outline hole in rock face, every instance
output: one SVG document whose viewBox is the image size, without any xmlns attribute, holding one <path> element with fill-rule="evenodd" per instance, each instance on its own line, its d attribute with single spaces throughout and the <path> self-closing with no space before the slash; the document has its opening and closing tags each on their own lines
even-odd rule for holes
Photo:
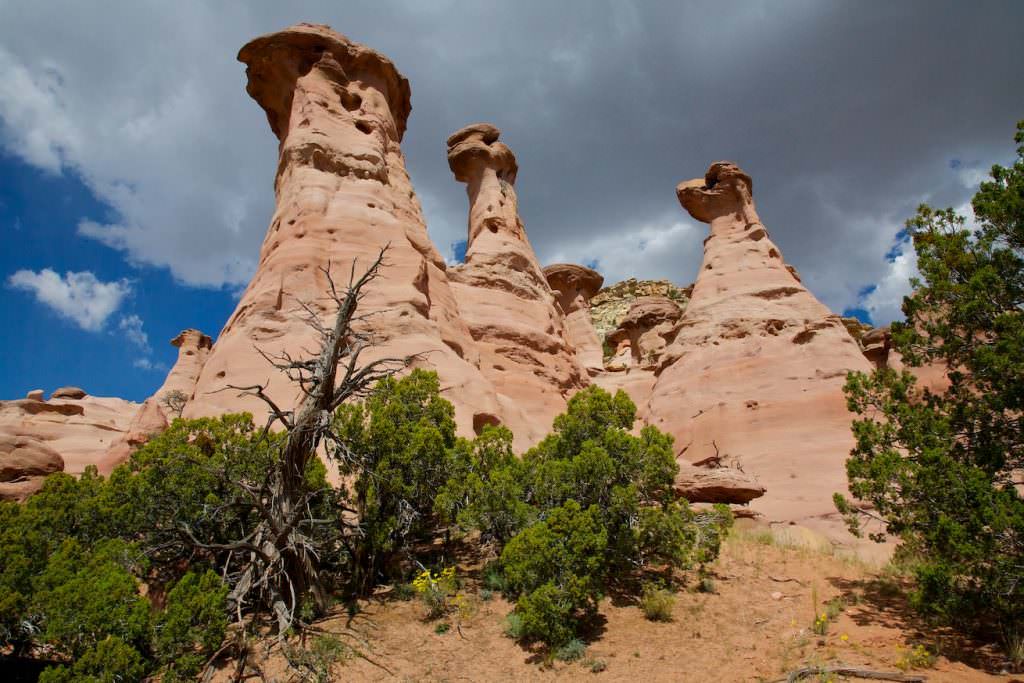
<svg viewBox="0 0 1024 683">
<path fill-rule="evenodd" d="M 778 259 L 780 256 L 779 252 L 775 249 L 773 248 L 769 250 L 769 257 Z"/>
<path fill-rule="evenodd" d="M 365 134 L 370 134 L 374 131 L 371 125 L 364 121 L 357 121 L 355 125 L 358 130 Z"/>
<path fill-rule="evenodd" d="M 343 107 L 348 111 L 355 111 L 359 109 L 362 103 L 362 99 L 360 95 L 346 91 L 342 91 L 340 94 L 340 100 Z"/>
<path fill-rule="evenodd" d="M 501 419 L 492 414 L 484 412 L 479 412 L 474 414 L 473 419 L 473 426 L 474 432 L 479 436 L 485 426 L 501 426 Z"/>
<path fill-rule="evenodd" d="M 216 375 L 217 378 L 223 378 L 226 376 L 226 372 L 222 370 L 223 371 L 218 372 Z"/>
</svg>

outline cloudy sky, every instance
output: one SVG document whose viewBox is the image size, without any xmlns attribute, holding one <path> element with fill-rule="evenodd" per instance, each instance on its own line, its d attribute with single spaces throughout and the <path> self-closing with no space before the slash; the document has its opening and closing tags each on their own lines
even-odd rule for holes
<svg viewBox="0 0 1024 683">
<path fill-rule="evenodd" d="M 411 81 L 413 110 L 403 148 L 436 245 L 451 258 L 465 233 L 466 197 L 447 169 L 444 139 L 467 122 L 492 121 L 518 156 L 520 209 L 540 260 L 596 263 L 609 283 L 629 276 L 693 281 L 706 228 L 690 220 L 673 197 L 676 182 L 701 175 L 714 159 L 734 160 L 752 175 L 759 211 L 773 238 L 813 291 L 837 312 L 855 312 L 880 324 L 893 320 L 916 264 L 899 231 L 918 203 L 964 207 L 991 164 L 1010 161 L 1015 120 L 1024 118 L 1024 2 L 811 2 L 442 1 L 261 3 L 16 1 L 0 0 L 0 311 L 5 329 L 0 346 L 0 398 L 19 397 L 31 388 L 78 384 L 93 393 L 142 399 L 159 385 L 176 352 L 166 342 L 185 326 L 217 334 L 251 274 L 272 208 L 276 144 L 261 110 L 244 94 L 244 68 L 234 57 L 246 40 L 299 21 L 324 23 L 388 55 Z"/>
</svg>

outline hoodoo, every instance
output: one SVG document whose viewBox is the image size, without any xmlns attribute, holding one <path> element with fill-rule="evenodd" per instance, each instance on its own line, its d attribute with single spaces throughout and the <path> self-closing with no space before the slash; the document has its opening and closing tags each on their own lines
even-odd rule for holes
<svg viewBox="0 0 1024 683">
<path fill-rule="evenodd" d="M 603 345 L 593 325 L 590 310 L 590 300 L 602 287 L 605 278 L 593 269 L 573 264 L 554 264 L 544 268 L 544 274 L 549 285 L 555 293 L 561 308 L 566 317 L 565 326 L 568 339 L 575 348 L 577 358 L 588 371 L 603 370 Z"/>
<path fill-rule="evenodd" d="M 400 146 L 410 108 L 410 87 L 389 59 L 323 26 L 302 24 L 253 40 L 242 48 L 237 58 L 247 65 L 248 93 L 265 109 L 271 129 L 281 142 L 275 183 L 276 207 L 261 251 L 258 269 L 205 362 L 185 417 L 248 410 L 262 417 L 266 408 L 260 401 L 224 387 L 260 385 L 281 405 L 290 405 L 299 393 L 297 387 L 271 366 L 264 356 L 302 356 L 316 349 L 317 334 L 307 323 L 308 309 L 330 321 L 333 316 L 327 270 L 339 286 L 345 286 L 353 267 L 358 275 L 371 264 L 381 248 L 388 246 L 383 275 L 368 288 L 360 309 L 376 343 L 361 359 L 421 354 L 418 364 L 439 370 L 445 397 L 454 403 L 461 432 L 470 433 L 477 412 L 504 418 L 492 385 L 479 371 L 475 344 L 459 314 L 449 283 L 444 260 L 428 238 L 422 213 L 409 179 Z"/>
<path fill-rule="evenodd" d="M 750 177 L 733 163 L 713 163 L 704 178 L 681 183 L 676 190 L 680 203 L 696 219 L 710 224 L 701 269 L 675 339 L 663 353 L 659 375 L 645 413 L 650 422 L 674 435 L 682 457 L 692 462 L 718 456 L 724 463 L 739 464 L 767 488 L 768 495 L 752 504 L 770 519 L 812 521 L 833 513 L 832 492 L 847 490 L 843 462 L 852 444 L 849 415 L 841 389 L 848 370 L 870 370 L 871 366 L 839 317 L 818 301 L 785 263 L 756 212 Z"/>
<path fill-rule="evenodd" d="M 451 269 L 450 278 L 463 316 L 481 353 L 480 368 L 493 383 L 508 426 L 513 430 L 519 448 L 534 444 L 550 430 L 552 419 L 564 410 L 567 397 L 587 383 L 587 376 L 575 355 L 576 348 L 568 341 L 564 316 L 533 251 L 520 218 L 514 185 L 518 169 L 514 153 L 498 139 L 501 131 L 489 124 L 481 123 L 465 127 L 448 138 L 448 162 L 457 180 L 466 183 L 469 200 L 468 236 L 465 263 Z"/>
</svg>

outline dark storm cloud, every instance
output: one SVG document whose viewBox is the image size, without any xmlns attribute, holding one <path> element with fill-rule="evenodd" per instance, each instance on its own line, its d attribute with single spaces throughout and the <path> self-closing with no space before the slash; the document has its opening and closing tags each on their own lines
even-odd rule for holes
<svg viewBox="0 0 1024 683">
<path fill-rule="evenodd" d="M 835 309 L 857 306 L 864 288 L 872 285 L 876 318 L 892 317 L 910 263 L 887 257 L 903 221 L 920 201 L 959 206 L 969 198 L 978 169 L 1009 158 L 1014 121 L 1024 116 L 1024 3 L 852 2 L 677 3 L 575 2 L 315 3 L 225 7 L 152 5 L 124 14 L 121 6 L 11 9 L 0 38 L 9 61 L 35 80 L 44 66 L 75 85 L 53 85 L 72 128 L 33 129 L 35 116 L 21 116 L 0 98 L 8 146 L 41 166 L 54 162 L 22 128 L 50 137 L 65 166 L 76 168 L 123 215 L 122 232 L 87 229 L 140 262 L 167 265 L 186 283 L 237 284 L 249 272 L 270 213 L 275 144 L 256 105 L 245 100 L 243 70 L 232 57 L 246 39 L 301 20 L 322 22 L 389 55 L 412 83 L 413 111 L 403 148 L 433 236 L 443 253 L 465 234 L 466 197 L 447 169 L 443 142 L 452 131 L 475 120 L 495 123 L 518 157 L 520 209 L 540 260 L 596 261 L 612 280 L 631 275 L 692 281 L 706 230 L 686 217 L 673 196 L 676 182 L 699 175 L 716 159 L 733 159 L 752 175 L 759 210 L 774 239 L 814 291 Z M 87 119 L 118 103 L 128 112 L 142 97 L 169 103 L 192 97 L 192 113 L 156 119 L 151 135 L 178 135 L 177 145 L 155 145 L 145 164 L 130 163 L 136 150 L 93 150 L 87 141 L 95 126 Z M 119 26 L 101 46 L 70 25 L 57 45 L 30 37 L 88 11 L 97 30 Z M 170 249 L 159 236 L 185 219 L 208 237 L 192 252 Z M 123 198 L 108 187 L 116 178 L 134 184 L 140 196 Z M 109 86 L 111 69 L 138 84 L 137 91 Z M 165 201 L 146 202 L 147 187 L 159 186 Z M 192 264 L 212 252 L 223 255 L 200 270 Z M 183 155 L 181 146 L 198 142 L 210 149 Z M 90 106 L 90 92 L 107 100 Z M 152 177 L 151 164 L 166 172 Z"/>
</svg>

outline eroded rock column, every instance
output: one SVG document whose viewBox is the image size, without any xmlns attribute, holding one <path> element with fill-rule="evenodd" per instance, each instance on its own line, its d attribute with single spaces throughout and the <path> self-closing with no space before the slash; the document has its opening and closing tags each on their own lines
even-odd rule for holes
<svg viewBox="0 0 1024 683">
<path fill-rule="evenodd" d="M 821 521 L 833 514 L 832 492 L 847 490 L 844 462 L 852 444 L 849 416 L 841 390 L 847 371 L 872 369 L 841 321 L 807 290 L 771 240 L 755 209 L 750 177 L 732 163 L 720 162 L 711 165 L 705 177 L 679 184 L 676 192 L 683 207 L 696 219 L 711 225 L 700 273 L 673 343 L 663 352 L 660 372 L 645 414 L 650 422 L 674 435 L 682 457 L 692 462 L 719 456 L 726 465 L 738 463 L 767 488 L 767 494 L 753 505 L 772 519 Z"/>
<path fill-rule="evenodd" d="M 460 433 L 471 434 L 475 412 L 502 415 L 490 384 L 480 372 L 475 344 L 460 316 L 447 279 L 445 262 L 428 238 L 421 210 L 408 176 L 400 146 L 410 108 L 410 87 L 388 58 L 323 26 L 302 24 L 253 40 L 241 49 L 238 59 L 247 65 L 247 92 L 261 105 L 280 144 L 275 186 L 276 206 L 261 252 L 258 269 L 216 342 L 202 370 L 185 417 L 249 410 L 262 420 L 267 411 L 261 401 L 222 389 L 227 385 L 263 385 L 280 406 L 293 406 L 299 389 L 260 355 L 286 353 L 302 358 L 319 349 L 317 333 L 305 323 L 304 303 L 329 323 L 336 312 L 328 293 L 327 267 L 340 287 L 346 284 L 354 262 L 357 274 L 368 268 L 383 246 L 390 244 L 381 276 L 365 289 L 360 311 L 373 314 L 364 322 L 377 344 L 361 358 L 422 354 L 420 365 L 438 370 L 445 397 L 454 402 Z"/>
<path fill-rule="evenodd" d="M 565 316 L 565 329 L 568 340 L 575 347 L 577 360 L 590 372 L 603 370 L 603 344 L 594 327 L 590 312 L 590 299 L 601 289 L 604 279 L 599 273 L 592 269 L 574 264 L 554 264 L 544 268 L 543 272 L 549 285 L 554 292 L 559 305 Z"/>
<path fill-rule="evenodd" d="M 448 162 L 457 180 L 466 183 L 469 200 L 468 238 L 465 263 L 449 271 L 460 310 L 480 351 L 480 369 L 492 382 L 505 418 L 501 421 L 514 431 L 518 449 L 534 444 L 550 430 L 553 418 L 565 410 L 567 397 L 586 384 L 586 374 L 575 358 L 574 350 L 567 337 L 564 318 L 530 244 L 518 212 L 514 184 L 518 168 L 513 152 L 497 139 L 501 133 L 492 124 L 474 124 L 454 133 L 448 140 Z"/>
</svg>

